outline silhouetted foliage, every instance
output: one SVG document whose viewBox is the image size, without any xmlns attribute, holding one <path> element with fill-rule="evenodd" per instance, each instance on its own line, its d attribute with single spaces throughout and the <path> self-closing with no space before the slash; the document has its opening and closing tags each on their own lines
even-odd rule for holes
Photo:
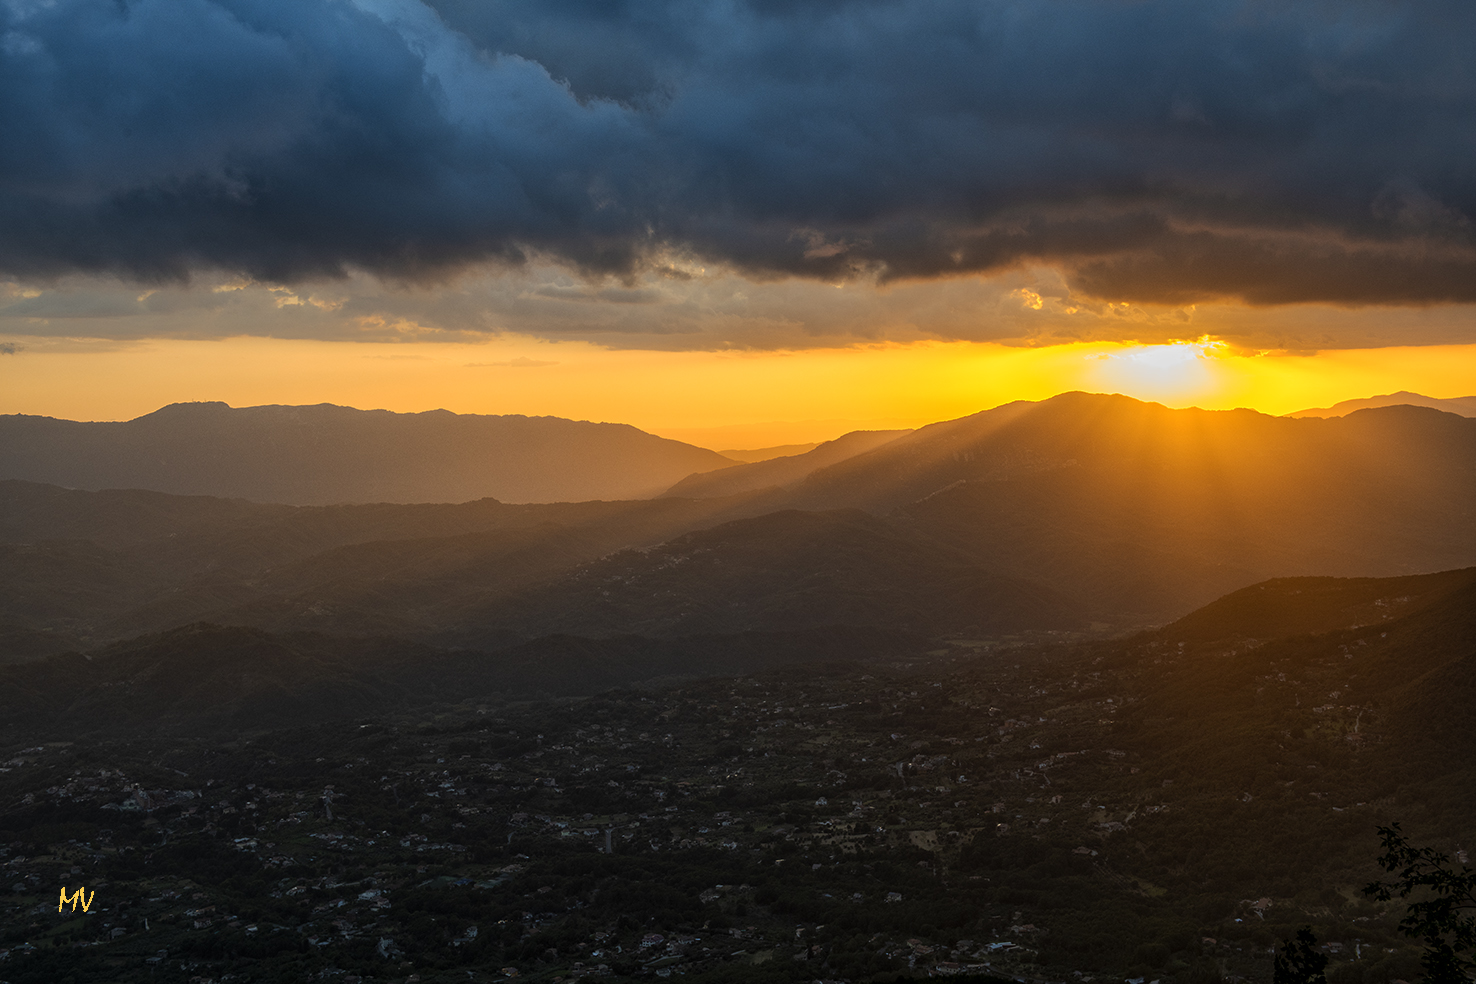
<svg viewBox="0 0 1476 984">
<path fill-rule="evenodd" d="M 1274 958 L 1273 984 L 1326 984 L 1325 969 L 1329 961 L 1329 957 L 1316 951 L 1317 940 L 1308 925 L 1298 929 L 1294 940 L 1283 940 Z"/>
<path fill-rule="evenodd" d="M 1417 896 L 1409 903 L 1400 930 L 1426 945 L 1420 962 L 1426 971 L 1426 984 L 1467 984 L 1476 964 L 1476 871 L 1463 864 L 1458 872 L 1448 856 L 1430 847 L 1416 847 L 1410 843 L 1398 823 L 1379 827 L 1384 853 L 1377 859 L 1381 867 L 1395 877 L 1392 882 L 1375 881 L 1362 890 L 1380 901 Z"/>
</svg>

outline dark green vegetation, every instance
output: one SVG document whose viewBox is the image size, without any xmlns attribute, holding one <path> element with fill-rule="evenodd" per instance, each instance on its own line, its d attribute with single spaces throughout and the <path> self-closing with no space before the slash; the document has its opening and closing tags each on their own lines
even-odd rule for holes
<svg viewBox="0 0 1476 984">
<path fill-rule="evenodd" d="M 5 981 L 108 980 L 494 980 L 505 966 L 530 979 L 683 977 L 690 980 L 868 981 L 953 972 L 1080 981 L 1132 978 L 1189 984 L 1272 977 L 1272 946 L 1307 925 L 1322 943 L 1331 984 L 1375 984 L 1419 978 L 1419 949 L 1400 932 L 1403 902 L 1366 899 L 1358 889 L 1380 876 L 1378 826 L 1402 818 L 1411 838 L 1464 862 L 1476 809 L 1472 721 L 1476 652 L 1476 571 L 1382 582 L 1281 579 L 1159 630 L 1116 641 L 932 643 L 854 636 L 826 662 L 581 696 L 514 698 L 501 686 L 446 670 L 450 693 L 418 692 L 418 710 L 349 705 L 348 720 L 324 721 L 342 700 L 264 687 L 244 717 L 226 676 L 262 672 L 241 631 L 208 629 L 93 655 L 94 688 L 11 731 L 0 764 Z M 98 892 L 90 913 L 55 912 L 61 886 Z M 1315 596 L 1319 632 L 1286 599 Z"/>
<path fill-rule="evenodd" d="M 1400 929 L 1425 945 L 1421 960 L 1428 984 L 1465 984 L 1476 970 L 1476 872 L 1461 858 L 1459 868 L 1445 852 L 1411 844 L 1398 823 L 1379 829 L 1384 849 L 1378 864 L 1394 878 L 1391 882 L 1376 881 L 1364 888 L 1364 893 L 1384 902 L 1396 897 L 1409 902 Z"/>
<path fill-rule="evenodd" d="M 1318 952 L 1316 939 L 1309 927 L 1301 927 L 1294 940 L 1283 941 L 1274 959 L 1273 984 L 1327 984 L 1324 971 L 1331 959 L 1324 953 Z"/>
</svg>

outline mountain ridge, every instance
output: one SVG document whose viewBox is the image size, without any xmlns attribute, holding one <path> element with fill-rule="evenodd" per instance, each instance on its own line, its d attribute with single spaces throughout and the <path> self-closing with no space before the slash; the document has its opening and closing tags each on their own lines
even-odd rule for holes
<svg viewBox="0 0 1476 984">
<path fill-rule="evenodd" d="M 1476 506 L 1468 491 L 1476 485 L 1476 420 L 1409 405 L 1359 411 L 1341 418 L 1284 418 L 1248 411 L 1175 410 L 1121 396 L 1071 393 L 1036 403 L 1020 402 L 919 429 L 879 448 L 816 471 L 765 505 L 803 509 L 858 508 L 906 521 L 928 535 L 991 558 L 997 572 L 1044 583 L 1097 607 L 1135 612 L 1152 621 L 1175 617 L 1231 590 L 1269 577 L 1298 575 L 1383 576 L 1457 568 L 1476 563 Z"/>
<path fill-rule="evenodd" d="M 410 414 L 320 404 L 307 406 L 269 405 L 236 409 L 218 401 L 172 404 L 126 422 L 83 422 L 28 415 L 0 415 L 0 478 L 28 480 L 82 489 L 136 488 L 187 495 L 201 494 L 298 505 L 328 505 L 343 502 L 458 502 L 490 497 L 512 502 L 645 498 L 654 495 L 689 474 L 734 464 L 716 452 L 649 434 L 627 424 L 599 423 L 546 416 L 456 414 L 442 409 Z"/>
<path fill-rule="evenodd" d="M 932 634 L 1092 628 L 1093 634 L 1165 623 L 1250 583 L 1291 576 L 1388 577 L 1476 565 L 1476 420 L 1411 405 L 1361 410 L 1340 418 L 1281 418 L 1250 411 L 1177 410 L 1124 397 L 1074 393 L 1039 402 L 1018 402 L 912 432 L 818 469 L 793 484 L 714 498 L 681 497 L 517 505 L 486 498 L 458 504 L 289 506 L 134 491 L 85 492 L 0 480 L 0 646 L 0 658 L 33 658 L 50 647 L 83 647 L 196 621 L 351 635 L 390 634 L 429 644 L 489 648 L 558 631 L 654 635 L 895 624 Z"/>
<path fill-rule="evenodd" d="M 1308 408 L 1284 415 L 1290 417 L 1327 417 L 1342 416 L 1359 410 L 1401 405 L 1420 406 L 1468 417 L 1476 417 L 1476 395 L 1452 398 L 1433 398 L 1409 391 L 1398 392 L 1365 398 L 1345 400 L 1325 408 Z"/>
<path fill-rule="evenodd" d="M 853 431 L 831 441 L 824 442 L 805 452 L 724 467 L 713 471 L 688 476 L 665 491 L 662 496 L 704 498 L 737 494 L 774 487 L 784 487 L 800 481 L 817 470 L 875 449 L 908 434 L 909 430 Z"/>
</svg>

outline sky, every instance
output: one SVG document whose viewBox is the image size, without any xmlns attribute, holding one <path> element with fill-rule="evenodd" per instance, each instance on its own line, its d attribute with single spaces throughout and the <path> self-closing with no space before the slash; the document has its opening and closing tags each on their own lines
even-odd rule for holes
<svg viewBox="0 0 1476 984">
<path fill-rule="evenodd" d="M 317 403 L 618 420 L 680 438 L 735 447 L 825 439 L 854 426 L 904 427 L 1072 389 L 1115 391 L 1176 405 L 1251 406 L 1273 414 L 1406 388 L 1442 398 L 1476 393 L 1476 7 L 1465 0 L 680 0 L 0 0 L 0 412 L 124 420 L 170 402 Z"/>
</svg>

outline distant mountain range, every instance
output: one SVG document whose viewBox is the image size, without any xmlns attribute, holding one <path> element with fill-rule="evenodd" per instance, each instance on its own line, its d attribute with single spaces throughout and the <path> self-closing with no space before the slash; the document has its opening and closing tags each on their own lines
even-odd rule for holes
<svg viewBox="0 0 1476 984">
<path fill-rule="evenodd" d="M 1441 399 L 1406 391 L 1366 398 L 1342 401 L 1328 408 L 1313 408 L 1301 410 L 1287 415 L 1293 417 L 1327 417 L 1342 416 L 1359 410 L 1402 405 L 1426 407 L 1469 417 L 1476 417 L 1476 396 Z"/>
<path fill-rule="evenodd" d="M 664 498 L 512 505 L 488 498 L 457 504 L 294 506 L 133 490 L 90 492 L 20 481 L 0 482 L 0 662 L 98 646 L 201 621 L 273 632 L 397 638 L 420 645 L 495 651 L 560 633 L 607 639 L 628 635 L 659 639 L 840 628 L 901 631 L 917 637 L 993 638 L 1026 632 L 1105 633 L 1168 621 L 1250 583 L 1287 576 L 1387 577 L 1476 566 L 1476 420 L 1408 405 L 1366 410 L 1331 419 L 1272 417 L 1250 411 L 1175 410 L 1122 397 L 1074 393 L 1037 403 L 1020 402 L 900 435 L 858 433 L 801 454 L 684 477 Z"/>
<path fill-rule="evenodd" d="M 970 455 L 958 477 L 1015 474 L 1036 468 L 1051 452 L 1031 447 L 1006 451 L 962 446 L 1030 408 L 1086 394 L 1067 394 L 1039 404 L 1021 402 L 915 431 L 855 431 L 821 444 L 721 453 L 648 434 L 631 426 L 548 417 L 461 415 L 442 410 L 406 414 L 329 405 L 232 408 L 220 402 L 174 404 L 127 422 L 82 422 L 27 415 L 0 415 L 0 480 L 13 479 L 87 490 L 135 489 L 296 505 L 355 503 L 454 503 L 491 497 L 509 503 L 615 500 L 655 497 L 711 498 L 771 489 L 792 493 L 774 501 L 823 509 L 841 505 L 894 507 L 938 489 L 928 450 L 961 441 L 958 454 Z M 1476 417 L 1476 397 L 1443 400 L 1403 392 L 1287 414 L 1291 417 L 1341 417 L 1360 409 L 1410 405 Z M 898 494 L 874 500 L 838 486 L 867 471 L 869 460 L 902 466 L 891 482 Z M 890 458 L 857 460 L 896 442 Z M 850 469 L 820 477 L 815 474 L 848 461 Z M 1069 426 L 1057 436 L 1043 435 L 1042 449 L 1070 433 Z"/>
<path fill-rule="evenodd" d="M 821 442 L 812 442 L 801 444 L 782 445 L 756 449 L 719 449 L 719 453 L 737 462 L 750 463 L 765 461 L 773 458 L 800 455 L 814 449 Z"/>
<path fill-rule="evenodd" d="M 328 405 L 232 408 L 223 403 L 174 404 L 130 421 L 89 423 L 21 415 L 0 416 L 0 476 L 82 489 L 138 488 L 184 495 L 208 495 L 301 505 L 377 502 L 459 502 L 491 497 L 514 503 L 651 497 L 690 474 L 735 463 L 713 451 L 654 436 L 627 425 L 543 417 L 461 415 L 442 410 L 405 414 Z"/>
</svg>

